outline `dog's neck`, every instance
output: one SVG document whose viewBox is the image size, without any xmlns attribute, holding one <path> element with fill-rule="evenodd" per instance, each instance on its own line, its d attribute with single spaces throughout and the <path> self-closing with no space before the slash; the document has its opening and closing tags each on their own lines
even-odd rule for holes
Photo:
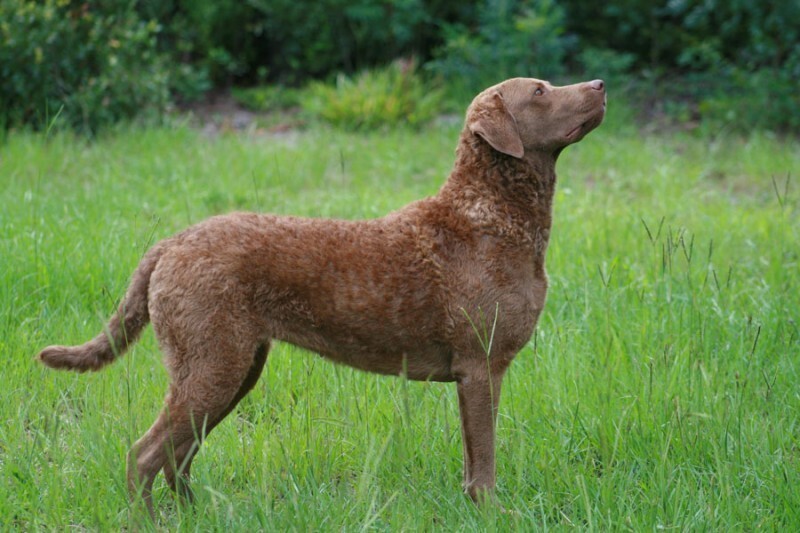
<svg viewBox="0 0 800 533">
<path fill-rule="evenodd" d="M 450 176 L 438 195 L 487 229 L 499 224 L 498 230 L 504 233 L 504 227 L 513 226 L 529 238 L 546 230 L 549 234 L 553 198 L 556 182 L 555 165 L 557 154 L 526 153 L 523 158 L 519 159 L 498 152 L 476 136 L 467 134 L 461 137 L 457 151 L 456 163 Z"/>
</svg>

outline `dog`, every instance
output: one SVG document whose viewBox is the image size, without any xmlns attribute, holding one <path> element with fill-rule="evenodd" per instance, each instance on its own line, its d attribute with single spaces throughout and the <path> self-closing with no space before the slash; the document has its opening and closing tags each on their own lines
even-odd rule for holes
<svg viewBox="0 0 800 533">
<path fill-rule="evenodd" d="M 556 161 L 565 147 L 580 140 L 604 120 L 607 94 L 602 80 L 559 87 L 533 78 L 512 78 L 479 93 L 468 107 L 451 174 L 435 196 L 417 201 L 380 219 L 353 221 L 236 213 L 210 218 L 152 246 L 135 269 L 127 293 L 102 333 L 81 346 L 48 346 L 37 358 L 48 367 L 78 371 L 99 370 L 116 359 L 132 344 L 149 321 L 160 344 L 171 380 L 162 413 L 128 453 L 127 482 L 132 499 L 140 495 L 153 516 L 151 489 L 156 475 L 163 469 L 169 488 L 187 496 L 191 465 L 202 439 L 233 410 L 260 378 L 272 340 L 288 342 L 358 369 L 417 380 L 456 382 L 463 440 L 465 491 L 478 502 L 491 497 L 495 484 L 495 423 L 503 376 L 512 359 L 530 339 L 546 299 L 545 255 L 551 230 Z"/>
</svg>

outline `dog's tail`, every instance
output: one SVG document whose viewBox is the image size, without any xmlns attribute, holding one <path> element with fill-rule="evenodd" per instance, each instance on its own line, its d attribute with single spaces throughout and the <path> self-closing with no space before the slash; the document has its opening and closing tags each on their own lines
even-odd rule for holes
<svg viewBox="0 0 800 533">
<path fill-rule="evenodd" d="M 166 242 L 162 241 L 149 250 L 145 255 L 134 272 L 129 288 L 116 313 L 112 316 L 103 332 L 84 344 L 76 346 L 50 346 L 41 351 L 37 358 L 44 364 L 52 368 L 73 370 L 78 372 L 97 371 L 113 361 L 125 352 L 129 345 L 133 344 L 149 321 L 148 300 L 148 292 L 151 276 L 161 256 L 166 248 Z"/>
</svg>

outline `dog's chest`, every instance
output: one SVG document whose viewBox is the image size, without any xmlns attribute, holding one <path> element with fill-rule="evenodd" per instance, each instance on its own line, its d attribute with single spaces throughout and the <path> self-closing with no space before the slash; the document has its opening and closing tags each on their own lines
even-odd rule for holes
<svg viewBox="0 0 800 533">
<path fill-rule="evenodd" d="M 529 341 L 545 303 L 547 287 L 547 279 L 544 267 L 544 254 L 547 243 L 547 234 L 517 246 L 510 246 L 506 243 L 492 239 L 486 239 L 473 249 L 473 253 L 461 262 L 451 265 L 449 314 L 452 320 L 454 337 L 471 337 L 479 339 L 479 345 L 485 346 L 487 338 L 492 337 L 492 353 L 501 357 L 512 357 Z"/>
</svg>

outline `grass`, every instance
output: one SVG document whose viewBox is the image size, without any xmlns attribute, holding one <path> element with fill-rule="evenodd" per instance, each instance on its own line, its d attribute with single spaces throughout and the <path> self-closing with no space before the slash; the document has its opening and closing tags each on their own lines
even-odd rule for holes
<svg viewBox="0 0 800 533">
<path fill-rule="evenodd" d="M 797 171 L 800 167 L 800 142 L 759 133 L 748 137 L 645 134 L 629 126 L 629 116 L 612 107 L 608 123 L 562 156 L 548 264 L 552 290 L 535 336 L 513 364 L 504 384 L 498 427 L 498 498 L 509 512 L 476 509 L 461 493 L 461 444 L 454 386 L 375 376 L 331 364 L 288 345 L 274 347 L 258 387 L 209 438 L 193 468 L 196 504 L 178 506 L 159 477 L 156 487 L 160 527 L 169 530 L 386 530 L 631 529 L 796 530 L 800 528 L 800 287 Z M 437 190 L 449 171 L 458 128 L 442 124 L 418 131 L 398 129 L 375 135 L 344 133 L 319 127 L 285 138 L 227 135 L 211 140 L 183 126 L 121 130 L 90 143 L 68 135 L 9 134 L 0 148 L 0 377 L 0 529 L 127 529 L 130 518 L 124 483 L 124 458 L 128 448 L 152 423 L 164 397 L 166 376 L 150 329 L 132 352 L 101 373 L 81 375 L 48 371 L 32 359 L 48 343 L 79 343 L 96 334 L 122 294 L 136 262 L 151 243 L 210 215 L 239 209 L 349 218 L 375 217 Z"/>
</svg>

